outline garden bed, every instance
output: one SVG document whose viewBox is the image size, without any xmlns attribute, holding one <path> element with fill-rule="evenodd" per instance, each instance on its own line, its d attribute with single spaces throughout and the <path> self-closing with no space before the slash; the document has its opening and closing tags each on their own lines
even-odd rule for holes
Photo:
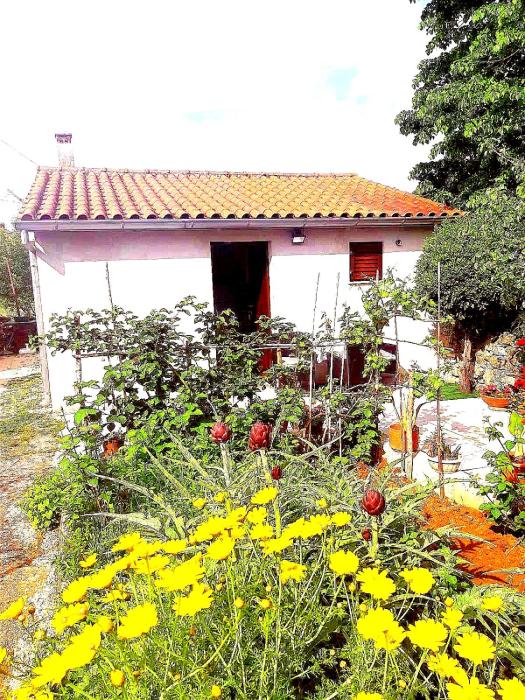
<svg viewBox="0 0 525 700">
<path fill-rule="evenodd" d="M 453 546 L 460 551 L 464 562 L 460 567 L 472 576 L 473 583 L 478 585 L 501 584 L 513 587 L 519 591 L 525 591 L 525 575 L 516 572 L 525 570 L 525 549 L 514 536 L 500 534 L 490 523 L 486 516 L 478 510 L 467 506 L 457 504 L 447 499 L 432 496 L 425 502 L 423 513 L 431 530 L 445 527 L 471 534 L 474 538 L 458 537 L 452 539 Z"/>
</svg>

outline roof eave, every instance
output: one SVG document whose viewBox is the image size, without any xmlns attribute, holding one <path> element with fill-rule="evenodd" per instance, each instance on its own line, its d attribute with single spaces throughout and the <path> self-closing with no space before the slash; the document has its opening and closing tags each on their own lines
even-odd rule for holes
<svg viewBox="0 0 525 700">
<path fill-rule="evenodd" d="M 436 215 L 434 216 L 398 216 L 346 217 L 288 218 L 277 218 L 265 219 L 257 218 L 235 219 L 231 218 L 195 219 L 139 219 L 91 220 L 87 219 L 77 220 L 68 219 L 52 220 L 19 220 L 15 222 L 16 229 L 22 231 L 85 231 L 156 230 L 196 230 L 238 229 L 240 230 L 253 229 L 334 228 L 361 227 L 421 226 L 430 227 L 451 215 Z"/>
</svg>

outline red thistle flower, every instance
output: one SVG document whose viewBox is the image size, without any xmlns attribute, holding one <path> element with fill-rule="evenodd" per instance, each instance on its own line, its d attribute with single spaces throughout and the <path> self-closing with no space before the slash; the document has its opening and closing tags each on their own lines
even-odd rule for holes
<svg viewBox="0 0 525 700">
<path fill-rule="evenodd" d="M 365 492 L 361 502 L 362 507 L 370 516 L 379 516 L 385 511 L 386 503 L 384 496 L 377 490 L 370 489 Z"/>
<path fill-rule="evenodd" d="M 282 470 L 280 466 L 274 466 L 271 471 L 271 476 L 273 480 L 277 480 L 281 479 L 282 475 Z"/>
<path fill-rule="evenodd" d="M 372 537 L 372 533 L 370 529 L 364 529 L 362 532 L 362 538 L 366 541 L 370 541 Z"/>
<path fill-rule="evenodd" d="M 525 338 L 520 338 L 518 339 L 517 339 L 515 344 L 516 344 L 517 347 L 525 347 Z"/>
<path fill-rule="evenodd" d="M 252 451 L 267 448 L 269 447 L 271 438 L 272 426 L 261 422 L 256 422 L 250 430 L 248 447 Z"/>
<path fill-rule="evenodd" d="M 523 378 L 517 378 L 514 383 L 514 387 L 517 389 L 525 389 L 525 379 Z"/>
<path fill-rule="evenodd" d="M 211 427 L 210 432 L 210 436 L 211 440 L 218 444 L 224 443 L 228 442 L 231 437 L 232 433 L 230 427 L 226 424 L 221 422 L 217 422 Z"/>
</svg>

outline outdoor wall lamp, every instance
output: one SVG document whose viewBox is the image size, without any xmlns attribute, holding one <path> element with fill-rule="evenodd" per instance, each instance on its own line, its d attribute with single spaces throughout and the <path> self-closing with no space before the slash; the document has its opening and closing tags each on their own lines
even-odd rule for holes
<svg viewBox="0 0 525 700">
<path fill-rule="evenodd" d="M 306 237 L 303 229 L 293 229 L 292 231 L 291 240 L 292 244 L 297 245 L 303 244 L 305 240 Z"/>
</svg>

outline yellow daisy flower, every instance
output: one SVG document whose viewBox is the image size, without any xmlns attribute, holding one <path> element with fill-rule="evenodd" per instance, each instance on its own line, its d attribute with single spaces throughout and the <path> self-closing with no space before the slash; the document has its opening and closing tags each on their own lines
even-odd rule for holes
<svg viewBox="0 0 525 700">
<path fill-rule="evenodd" d="M 304 530 L 306 519 L 302 517 L 297 520 L 289 524 L 285 527 L 281 533 L 283 537 L 290 539 L 295 539 L 301 536 Z"/>
<path fill-rule="evenodd" d="M 268 516 L 268 512 L 266 508 L 262 506 L 255 508 L 248 512 L 246 519 L 250 524 L 257 525 L 262 524 L 267 517 Z"/>
<path fill-rule="evenodd" d="M 467 678 L 466 673 L 457 660 L 444 653 L 434 654 L 428 658 L 427 662 L 428 668 L 442 678 L 451 678 L 457 682 L 463 681 Z"/>
<path fill-rule="evenodd" d="M 299 582 L 305 578 L 306 566 L 298 563 L 286 560 L 281 560 L 280 567 L 280 580 L 282 584 L 286 584 L 289 580 L 293 580 Z"/>
<path fill-rule="evenodd" d="M 194 500 L 192 502 L 193 507 L 197 509 L 198 510 L 202 510 L 206 504 L 207 503 L 206 499 L 201 497 Z"/>
<path fill-rule="evenodd" d="M 442 620 L 443 624 L 447 626 L 450 630 L 454 630 L 459 627 L 464 616 L 460 610 L 453 608 L 448 608 L 442 615 Z"/>
<path fill-rule="evenodd" d="M 43 658 L 39 665 L 33 669 L 34 679 L 33 677 L 30 682 L 33 689 L 37 689 L 49 684 L 60 684 L 68 670 L 63 656 L 53 652 L 50 656 Z"/>
<path fill-rule="evenodd" d="M 503 601 L 501 597 L 497 595 L 492 596 L 488 596 L 483 599 L 482 605 L 482 609 L 488 611 L 498 613 L 503 605 Z"/>
<path fill-rule="evenodd" d="M 435 580 L 431 572 L 424 568 L 418 567 L 410 569 L 404 569 L 399 575 L 405 580 L 411 591 L 417 594 L 423 595 L 429 592 L 432 587 L 435 583 Z"/>
<path fill-rule="evenodd" d="M 278 493 L 278 489 L 274 487 L 270 486 L 262 489 L 254 494 L 251 499 L 251 503 L 254 505 L 264 505 L 276 499 Z"/>
<path fill-rule="evenodd" d="M 383 700 L 383 696 L 381 694 L 373 692 L 373 693 L 366 692 L 364 691 L 360 691 L 355 697 L 354 695 L 354 700 Z"/>
<path fill-rule="evenodd" d="M 381 600 L 388 600 L 395 591 L 395 585 L 392 579 L 388 577 L 387 571 L 381 571 L 377 568 L 368 568 L 361 571 L 356 578 L 361 584 L 361 590 L 376 599 Z"/>
<path fill-rule="evenodd" d="M 206 556 L 211 559 L 218 561 L 227 559 L 233 551 L 235 543 L 235 539 L 226 535 L 224 535 L 211 543 L 208 547 L 206 552 Z"/>
<path fill-rule="evenodd" d="M 223 503 L 225 500 L 227 494 L 224 492 L 218 492 L 214 497 L 214 501 L 218 503 Z"/>
<path fill-rule="evenodd" d="M 212 685 L 210 693 L 211 697 L 216 699 L 221 697 L 222 695 L 222 691 L 220 687 L 216 685 Z"/>
<path fill-rule="evenodd" d="M 360 635 L 365 639 L 374 641 L 376 648 L 390 651 L 399 647 L 405 636 L 405 632 L 395 619 L 393 613 L 389 610 L 379 607 L 370 610 L 363 616 L 358 619 L 357 628 Z"/>
<path fill-rule="evenodd" d="M 128 610 L 125 616 L 121 618 L 117 633 L 118 639 L 133 639 L 149 632 L 158 622 L 158 615 L 155 607 L 152 603 L 148 602 L 137 606 Z"/>
<path fill-rule="evenodd" d="M 143 541 L 140 532 L 133 532 L 122 535 L 112 548 L 112 552 L 127 551 L 131 551 L 138 543 Z"/>
<path fill-rule="evenodd" d="M 498 683 L 500 687 L 499 692 L 501 696 L 501 700 L 525 700 L 525 684 L 516 678 L 506 680 L 499 680 Z"/>
<path fill-rule="evenodd" d="M 304 539 L 308 539 L 308 538 L 321 535 L 331 524 L 331 517 L 326 514 L 318 514 L 310 517 L 308 520 L 304 522 L 300 535 Z"/>
<path fill-rule="evenodd" d="M 158 588 L 163 588 L 169 591 L 181 591 L 189 586 L 197 583 L 204 575 L 204 569 L 202 565 L 202 554 L 198 554 L 175 567 L 164 569 L 158 572 L 157 578 L 154 585 Z"/>
<path fill-rule="evenodd" d="M 447 630 L 443 624 L 434 620 L 427 619 L 425 620 L 417 620 L 414 624 L 410 625 L 408 630 L 407 635 L 411 642 L 416 646 L 436 652 L 445 644 L 448 634 Z"/>
<path fill-rule="evenodd" d="M 84 620 L 87 616 L 89 608 L 89 603 L 77 603 L 75 604 L 69 605 L 57 610 L 52 619 L 51 624 L 55 631 L 60 635 L 67 628 L 74 625 L 78 622 Z"/>
<path fill-rule="evenodd" d="M 213 601 L 212 592 L 210 588 L 200 583 L 195 583 L 188 595 L 179 597 L 173 605 L 173 609 L 178 616 L 188 616 L 192 617 L 202 610 L 210 608 Z"/>
<path fill-rule="evenodd" d="M 476 665 L 494 659 L 495 647 L 491 639 L 483 633 L 473 632 L 467 632 L 458 637 L 457 642 L 453 647 L 459 656 L 470 661 Z"/>
<path fill-rule="evenodd" d="M 108 634 L 112 631 L 114 627 L 114 623 L 112 619 L 107 616 L 103 615 L 97 619 L 95 625 L 101 629 L 102 632 Z"/>
<path fill-rule="evenodd" d="M 461 684 L 447 683 L 448 700 L 493 700 L 495 696 L 493 691 L 485 685 L 479 682 L 477 678 L 473 677 L 470 679 L 466 678 Z"/>
<path fill-rule="evenodd" d="M 86 569 L 92 567 L 96 562 L 98 557 L 96 553 L 92 553 L 94 554 L 89 555 L 83 560 L 79 561 L 79 563 L 80 567 Z"/>
<path fill-rule="evenodd" d="M 282 552 L 285 549 L 293 545 L 293 541 L 290 539 L 282 535 L 278 538 L 274 538 L 262 541 L 260 541 L 260 545 L 265 555 L 268 555 Z"/>
<path fill-rule="evenodd" d="M 274 533 L 272 526 L 267 524 L 262 523 L 254 526 L 249 532 L 250 536 L 252 540 L 263 540 L 272 538 Z"/>
<path fill-rule="evenodd" d="M 185 551 L 187 547 L 187 539 L 180 539 L 178 540 L 168 540 L 162 544 L 161 550 L 167 554 L 176 555 Z"/>
<path fill-rule="evenodd" d="M 332 523 L 338 527 L 342 527 L 347 525 L 351 521 L 351 517 L 349 513 L 342 511 L 332 514 L 331 519 Z"/>
<path fill-rule="evenodd" d="M 69 604 L 82 601 L 86 596 L 91 584 L 91 576 L 84 576 L 70 582 L 62 593 L 62 599 L 64 603 Z"/>
<path fill-rule="evenodd" d="M 317 501 L 317 505 L 319 508 L 324 509 L 328 507 L 328 503 L 326 499 L 324 498 L 322 498 Z"/>
<path fill-rule="evenodd" d="M 259 602 L 259 606 L 264 610 L 268 610 L 273 607 L 272 601 L 268 599 L 261 599 Z"/>
<path fill-rule="evenodd" d="M 356 573 L 359 565 L 359 559 L 352 551 L 338 550 L 329 555 L 329 567 L 336 575 L 341 576 L 350 575 Z"/>
<path fill-rule="evenodd" d="M 0 620 L 15 620 L 19 618 L 22 613 L 26 602 L 25 598 L 21 597 L 15 601 L 8 606 L 0 615 Z"/>
</svg>

